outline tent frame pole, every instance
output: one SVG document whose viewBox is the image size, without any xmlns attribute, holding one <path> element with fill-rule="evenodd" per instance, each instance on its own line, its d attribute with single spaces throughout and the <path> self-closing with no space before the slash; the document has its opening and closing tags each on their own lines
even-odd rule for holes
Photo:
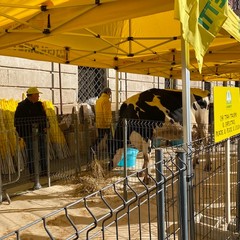
<svg viewBox="0 0 240 240">
<path fill-rule="evenodd" d="M 189 46 L 182 36 L 181 41 L 181 45 L 182 75 L 182 95 L 183 117 L 183 138 L 185 145 L 185 150 L 187 154 L 187 177 L 186 175 L 188 197 L 187 195 L 188 202 L 187 206 L 188 206 L 187 212 L 188 218 L 188 231 L 186 234 L 185 239 L 189 239 L 194 240 L 195 238 L 194 213 L 192 184 L 193 170 L 191 154 L 191 144 L 192 140 L 191 133 L 191 117 L 190 113 L 191 107 L 191 102 L 190 95 L 191 97 L 190 88 L 190 72 L 187 67 L 189 63 Z"/>
<path fill-rule="evenodd" d="M 118 120 L 119 103 L 119 73 L 116 69 L 115 74 L 116 74 L 115 81 L 115 119 Z"/>
</svg>

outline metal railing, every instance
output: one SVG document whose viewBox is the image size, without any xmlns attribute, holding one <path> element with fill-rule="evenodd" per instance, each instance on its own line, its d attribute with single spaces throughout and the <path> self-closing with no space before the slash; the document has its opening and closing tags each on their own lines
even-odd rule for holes
<svg viewBox="0 0 240 240">
<path fill-rule="evenodd" d="M 6 239 L 14 237 L 17 239 L 23 239 L 31 233 L 33 238 L 36 227 L 40 228 L 42 231 L 38 232 L 42 238 L 57 239 L 118 239 L 122 238 L 131 239 L 170 239 L 178 237 L 185 240 L 186 228 L 182 225 L 186 224 L 183 217 L 186 213 L 185 195 L 186 189 L 182 184 L 186 170 L 186 164 L 183 164 L 185 160 L 180 158 L 181 154 L 178 157 L 179 161 L 175 164 L 170 158 L 169 160 L 175 166 L 171 170 L 170 166 L 166 166 L 167 160 L 162 158 L 162 150 L 156 150 L 156 163 L 150 167 L 156 172 L 148 176 L 152 179 L 151 184 L 147 185 L 142 181 L 141 172 L 135 173 L 106 187 L 64 207 L 56 211 L 52 212 L 33 222 L 21 228 L 2 237 L 1 239 Z M 59 221 L 64 222 L 64 231 L 60 231 L 54 227 Z M 179 197 L 180 204 L 178 204 L 178 192 L 182 193 Z M 138 181 L 132 182 L 133 177 Z M 97 204 L 98 210 L 95 209 Z"/>
<path fill-rule="evenodd" d="M 24 239 L 26 232 L 34 236 L 34 227 L 41 225 L 43 236 L 53 239 L 60 238 L 56 220 L 62 219 L 66 235 L 61 235 L 61 239 L 119 239 L 123 235 L 131 239 L 181 239 L 216 239 L 221 235 L 228 239 L 239 237 L 239 181 L 239 135 L 219 143 L 214 143 L 211 139 L 207 141 L 200 139 L 187 146 L 181 142 L 167 141 L 170 147 L 162 146 L 167 142 L 165 138 L 154 139 L 152 147 L 158 148 L 151 153 L 147 174 L 150 181 L 147 185 L 140 176 L 147 173 L 142 167 L 142 156 L 139 152 L 134 167 L 117 167 L 112 170 L 112 174 L 118 173 L 113 183 L 94 193 L 45 216 L 40 219 L 4 236 L 2 240 L 14 235 L 16 239 Z M 85 136 L 90 136 L 89 131 L 90 126 L 82 128 L 79 124 L 80 129 L 76 126 L 67 131 L 72 133 L 73 138 L 71 142 L 76 148 L 76 144 L 85 143 L 83 151 L 75 151 L 71 156 L 72 161 L 63 161 L 49 150 L 50 154 L 50 179 L 57 175 L 58 179 L 76 174 L 76 168 L 80 178 L 82 171 L 87 171 L 88 158 L 91 145 L 85 140 Z M 129 121 L 124 132 L 131 129 L 131 123 L 136 125 L 142 134 L 150 133 L 154 126 L 163 126 L 155 122 L 143 122 Z M 197 152 L 199 159 L 198 164 L 186 176 L 186 169 L 190 168 L 189 162 Z M 210 156 L 211 168 L 205 171 L 204 167 Z M 78 142 L 79 132 L 85 131 L 83 141 Z M 50 141 L 50 149 L 52 149 L 53 139 L 58 138 L 51 136 Z M 109 160 L 108 155 L 106 161 L 102 161 L 103 169 Z M 95 212 L 96 203 L 100 207 L 99 212 Z M 181 134 L 181 127 L 177 132 L 177 139 Z M 167 134 L 167 127 L 161 134 Z M 81 216 L 84 211 L 89 216 Z M 58 173 L 53 175 L 53 168 Z M 128 144 L 121 143 L 122 148 Z M 82 219 L 88 219 L 86 224 Z M 173 129 L 169 127 L 169 134 Z M 104 171 L 110 171 L 106 167 Z M 80 123 L 75 121 L 76 125 Z"/>
</svg>

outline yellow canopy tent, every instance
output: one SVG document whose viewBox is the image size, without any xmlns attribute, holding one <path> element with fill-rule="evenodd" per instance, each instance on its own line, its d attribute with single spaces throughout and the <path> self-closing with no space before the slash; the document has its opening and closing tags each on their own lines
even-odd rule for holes
<svg viewBox="0 0 240 240">
<path fill-rule="evenodd" d="M 6 0 L 0 2 L 0 27 L 1 31 L 0 44 L 0 55 L 20 57 L 31 59 L 93 67 L 106 68 L 112 68 L 122 72 L 138 73 L 177 79 L 182 79 L 181 40 L 182 35 L 180 22 L 174 18 L 174 0 L 98 0 L 94 1 L 90 0 L 58 0 L 46 1 L 28 0 L 23 1 L 15 0 L 10 2 Z M 191 80 L 239 80 L 239 72 L 240 35 L 238 31 L 239 19 L 229 7 L 227 14 L 227 20 L 210 46 L 205 56 L 201 74 L 200 74 L 194 50 L 190 48 L 189 56 L 190 60 L 189 70 L 191 74 Z"/>
<path fill-rule="evenodd" d="M 139 73 L 178 79 L 183 79 L 183 117 L 183 124 L 187 127 L 184 133 L 184 139 L 187 143 L 191 141 L 189 126 L 190 126 L 190 117 L 187 111 L 190 107 L 189 98 L 189 88 L 190 72 L 192 80 L 239 80 L 239 43 L 240 39 L 239 28 L 239 19 L 227 5 L 227 1 L 185 0 L 81 0 L 48 0 L 44 2 L 37 0 L 12 0 L 9 4 L 9 0 L 3 0 L 0 4 L 0 55 L 21 57 L 25 58 L 94 67 L 107 68 L 112 68 L 122 72 Z M 202 38 L 203 28 L 196 30 L 198 23 L 203 20 L 198 15 L 200 6 L 205 19 L 214 27 L 208 32 L 207 39 Z M 176 3 L 180 5 L 181 11 L 178 11 L 180 21 L 175 19 L 174 7 Z M 193 48 L 186 52 L 186 43 L 182 40 L 182 36 L 191 43 Z M 199 72 L 199 52 L 204 52 L 204 59 Z M 205 52 L 198 48 L 198 44 L 205 44 Z M 205 15 L 207 10 L 211 10 L 210 17 Z M 190 15 L 194 17 L 194 21 L 189 21 Z M 198 55 L 198 62 L 195 60 Z M 188 55 L 190 60 L 188 65 Z"/>
<path fill-rule="evenodd" d="M 190 113 L 186 110 L 190 109 L 189 96 L 189 72 L 192 80 L 239 80 L 240 58 L 240 46 L 239 19 L 228 6 L 221 17 L 222 24 L 214 26 L 212 40 L 203 60 L 203 65 L 199 74 L 199 61 L 197 62 L 195 53 L 196 46 L 192 45 L 195 49 L 190 48 L 189 54 L 183 46 L 182 35 L 186 41 L 188 37 L 188 28 L 194 29 L 194 25 L 185 25 L 181 28 L 181 23 L 174 16 L 174 2 L 182 4 L 180 17 L 182 24 L 198 6 L 204 3 L 225 5 L 227 0 L 217 1 L 195 0 L 92 0 L 1 0 L 0 7 L 0 55 L 21 57 L 31 59 L 48 61 L 94 67 L 111 68 L 124 72 L 146 74 L 177 79 L 183 79 L 183 113 L 184 143 L 191 143 Z M 216 17 L 218 12 L 213 11 L 211 17 Z M 188 175 L 191 176 L 191 169 L 188 167 Z M 188 65 L 186 60 L 188 56 L 190 60 Z M 209 22 L 213 19 L 209 18 Z"/>
</svg>

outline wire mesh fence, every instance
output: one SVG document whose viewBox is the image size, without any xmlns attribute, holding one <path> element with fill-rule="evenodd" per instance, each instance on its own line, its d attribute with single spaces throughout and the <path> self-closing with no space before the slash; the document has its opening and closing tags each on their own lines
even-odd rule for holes
<svg viewBox="0 0 240 240">
<path fill-rule="evenodd" d="M 179 222 L 179 207 L 177 203 L 178 196 L 177 191 L 179 183 L 179 175 L 187 168 L 181 168 L 174 163 L 175 170 L 167 167 L 162 159 L 150 167 L 149 176 L 152 180 L 150 184 L 146 185 L 142 180 L 141 171 L 130 175 L 127 177 L 105 187 L 99 191 L 93 193 L 56 211 L 50 213 L 44 216 L 40 219 L 4 236 L 0 239 L 24 239 L 30 236 L 34 238 L 37 229 L 37 237 L 53 239 L 158 239 L 173 239 L 181 239 L 180 232 L 181 225 Z M 156 172 L 156 169 L 161 169 L 164 165 L 165 173 Z M 158 181 L 153 175 L 160 174 Z M 158 227 L 159 221 L 165 220 L 161 223 L 162 227 Z M 137 180 L 132 181 L 133 177 Z"/>
<path fill-rule="evenodd" d="M 193 185 L 194 216 L 196 220 L 196 233 L 202 236 L 202 239 L 215 239 L 222 234 L 224 239 L 234 239 L 234 235 L 233 232 L 238 232 L 236 226 L 237 212 L 236 203 L 238 202 L 237 197 L 238 182 L 237 178 L 238 150 L 237 151 L 239 136 L 219 143 L 211 144 L 203 148 L 201 152 L 200 164 L 196 168 L 194 172 Z M 211 160 L 211 171 L 204 171 L 203 164 L 205 157 L 205 152 L 209 152 Z M 227 158 L 228 154 L 230 158 Z"/>
<path fill-rule="evenodd" d="M 219 234 L 227 239 L 232 239 L 236 237 L 238 218 L 238 171 L 238 144 L 239 136 L 216 144 L 211 139 L 207 141 L 203 139 L 193 142 L 188 146 L 182 142 L 182 127 L 155 122 L 130 120 L 126 125 L 121 125 L 118 137 L 119 142 L 114 135 L 108 149 L 104 149 L 103 159 L 94 159 L 91 155 L 91 147 L 96 139 L 96 129 L 87 121 L 79 124 L 77 114 L 72 114 L 72 123 L 68 129 L 63 132 L 59 130 L 59 126 L 50 122 L 50 127 L 48 131 L 49 171 L 47 178 L 53 180 L 67 178 L 76 174 L 81 177 L 84 171 L 93 175 L 91 163 L 97 160 L 105 174 L 114 176 L 110 185 L 48 215 L 9 234 L 1 239 L 7 239 L 14 235 L 16 239 L 23 239 L 27 236 L 34 235 L 33 231 L 37 225 L 42 229 L 39 234 L 51 239 L 120 239 L 156 239 L 160 236 L 164 239 L 183 239 L 182 234 L 186 234 L 185 227 L 182 221 L 183 207 L 179 198 L 185 189 L 181 187 L 183 178 L 188 187 L 187 200 L 192 216 L 190 223 L 192 228 L 189 232 L 189 239 L 216 239 Z M 120 166 L 116 165 L 111 171 L 109 167 L 117 148 L 122 149 L 119 155 L 125 162 Z M 127 149 L 140 149 L 133 158 L 133 165 L 128 165 Z M 19 184 L 31 176 L 27 167 L 27 161 L 23 161 L 26 169 L 22 169 Z M 177 160 L 176 152 L 183 152 L 187 154 L 187 163 L 182 165 Z M 8 189 L 7 178 L 2 170 L 3 187 Z M 163 158 L 159 160 L 154 149 L 162 150 Z M 211 168 L 205 170 L 205 166 L 209 159 Z M 195 166 L 192 161 L 197 154 L 198 160 Z M 139 134 L 132 135 L 133 130 Z M 44 177 L 39 179 L 41 185 Z M 65 229 L 60 231 L 59 226 Z M 39 144 L 34 144 L 37 149 Z M 101 154 L 100 148 L 97 154 Z M 182 177 L 183 172 L 186 176 Z M 164 220 L 160 217 L 164 216 Z"/>
</svg>

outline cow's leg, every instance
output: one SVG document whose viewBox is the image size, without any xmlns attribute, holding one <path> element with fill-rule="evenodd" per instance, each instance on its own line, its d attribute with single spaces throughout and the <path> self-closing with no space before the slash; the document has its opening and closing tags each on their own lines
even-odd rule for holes
<svg viewBox="0 0 240 240">
<path fill-rule="evenodd" d="M 212 170 L 212 163 L 210 155 L 209 149 L 208 145 L 209 143 L 208 139 L 209 140 L 207 135 L 208 131 L 207 131 L 206 127 L 201 128 L 204 129 L 204 135 L 203 135 L 204 137 L 202 143 L 204 147 L 203 149 L 206 163 L 205 162 L 204 171 L 208 171 L 208 172 Z"/>
<path fill-rule="evenodd" d="M 209 151 L 205 148 L 204 147 L 206 147 L 208 143 L 207 139 L 203 139 L 201 143 L 197 141 L 197 144 L 195 143 L 196 146 L 195 147 L 196 150 L 195 151 L 193 159 L 193 168 L 195 168 L 197 163 L 198 165 L 199 163 L 199 156 L 201 150 L 202 151 L 206 152 L 204 153 L 206 162 L 204 167 L 204 171 L 211 171 L 212 167 L 211 164 L 212 166 L 212 164 Z M 200 151 L 200 145 L 200 143 L 203 147 L 203 149 L 202 147 Z"/>
<path fill-rule="evenodd" d="M 205 136 L 204 134 L 205 138 L 203 138 L 203 143 L 205 147 L 204 152 L 205 150 L 205 158 L 206 162 L 204 167 L 204 171 L 208 171 L 208 172 L 212 170 L 212 163 L 210 154 L 208 144 L 209 146 L 208 130 L 205 125 L 205 132 L 204 130 Z"/>
<path fill-rule="evenodd" d="M 211 164 L 212 166 L 212 164 L 209 151 L 205 152 L 205 158 L 206 162 L 204 167 L 204 171 L 211 171 L 212 167 Z M 199 151 L 198 149 L 194 155 L 193 164 L 193 168 L 195 168 L 197 163 L 198 165 L 199 163 Z"/>
<path fill-rule="evenodd" d="M 192 136 L 193 144 L 192 146 L 194 150 L 193 159 L 193 169 L 195 169 L 196 165 L 199 164 L 199 151 L 200 153 L 199 147 L 201 143 L 200 142 L 198 139 L 199 139 L 201 135 L 199 131 L 198 126 L 195 122 L 195 124 L 193 124 L 192 131 Z M 192 120 L 193 122 L 193 119 Z"/>
<path fill-rule="evenodd" d="M 148 174 L 148 170 L 149 158 L 148 153 L 144 152 L 146 153 L 143 152 L 143 157 L 144 163 L 143 161 L 142 169 L 146 169 L 145 170 L 144 172 L 140 172 L 139 176 L 142 177 L 144 177 L 144 181 L 147 185 L 148 180 L 147 182 Z"/>
<path fill-rule="evenodd" d="M 145 152 L 143 152 L 143 159 L 144 161 L 143 162 L 142 169 L 144 169 L 148 167 L 149 157 L 148 159 L 148 154 Z M 142 177 L 146 174 L 142 172 L 140 172 L 139 176 Z"/>
<path fill-rule="evenodd" d="M 116 152 L 112 160 L 112 168 L 118 167 L 117 166 L 121 159 L 124 152 L 124 149 L 123 148 L 119 148 Z"/>
<path fill-rule="evenodd" d="M 208 143 L 208 125 L 206 124 L 201 123 L 201 118 L 200 120 L 198 119 L 199 124 L 194 124 L 192 130 L 193 147 L 195 150 L 193 157 L 193 168 L 195 168 L 198 163 L 199 165 L 199 159 L 200 151 L 205 151 L 204 147 L 206 147 Z M 211 170 L 211 166 L 210 155 L 207 153 L 205 154 L 206 164 L 204 168 L 205 171 L 209 171 Z"/>
<path fill-rule="evenodd" d="M 193 161 L 193 167 L 195 170 L 196 165 L 199 164 L 199 150 L 196 150 L 195 154 L 194 152 Z"/>
<path fill-rule="evenodd" d="M 148 174 L 149 157 L 149 153 L 143 153 L 144 161 L 143 165 L 143 169 L 145 169 L 144 173 L 144 177 L 143 182 L 146 184 L 150 184 L 151 179 L 150 178 Z"/>
<path fill-rule="evenodd" d="M 148 173 L 149 161 L 151 150 L 150 145 L 151 147 L 151 142 L 149 139 L 147 142 L 143 142 L 143 146 L 142 144 L 143 150 L 143 160 L 144 160 L 143 164 L 142 169 L 145 169 L 145 171 L 141 173 L 144 174 L 144 178 L 143 181 L 145 184 L 149 184 L 151 180 Z"/>
<path fill-rule="evenodd" d="M 206 163 L 204 167 L 204 171 L 208 171 L 208 172 L 212 170 L 212 161 L 211 160 L 209 151 L 208 150 L 205 154 Z"/>
</svg>

